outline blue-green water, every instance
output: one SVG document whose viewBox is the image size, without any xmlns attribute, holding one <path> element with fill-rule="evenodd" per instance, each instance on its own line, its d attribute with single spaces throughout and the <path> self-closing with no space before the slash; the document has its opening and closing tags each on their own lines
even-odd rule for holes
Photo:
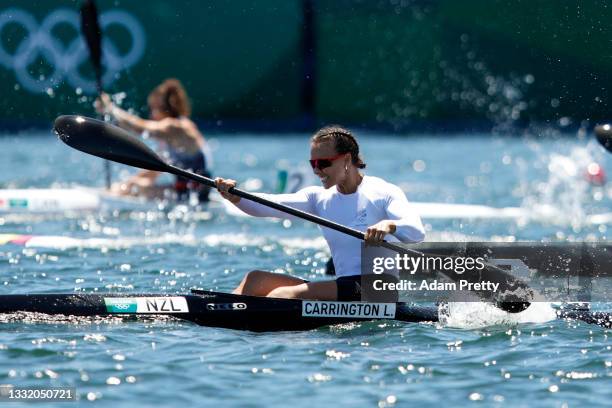
<svg viewBox="0 0 612 408">
<path fill-rule="evenodd" d="M 34 319 L 25 321 L 6 319 L 0 326 L 0 383 L 28 386 L 75 386 L 81 403 L 108 406 L 176 406 L 180 404 L 207 406 L 317 405 L 392 406 L 484 405 L 489 406 L 609 406 L 612 371 L 612 344 L 607 330 L 581 323 L 557 321 L 481 327 L 474 329 L 427 324 L 369 323 L 299 332 L 260 334 L 202 327 L 179 321 L 155 320 L 126 321 L 89 319 L 72 323 Z M 110 239 L 118 243 L 62 250 L 5 245 L 0 247 L 1 293 L 66 292 L 139 292 L 184 293 L 193 287 L 228 291 L 251 269 L 280 270 L 310 279 L 324 279 L 323 266 L 328 254 L 316 227 L 300 222 L 286 223 L 229 216 L 216 206 L 208 219 L 170 218 L 162 213 L 98 214 L 68 217 L 0 216 L 0 232 Z M 427 220 L 428 240 L 552 239 L 608 239 L 610 224 L 589 222 L 588 215 L 612 211 L 612 188 L 590 186 L 581 178 L 585 164 L 596 159 L 612 174 L 612 158 L 594 143 L 572 138 L 550 139 L 538 142 L 516 138 L 504 139 L 483 135 L 458 135 L 451 138 L 425 136 L 404 138 L 381 134 L 365 134 L 360 138 L 369 173 L 402 185 L 411 200 L 488 204 L 494 206 L 531 206 L 539 203 L 552 204 L 563 211 L 547 222 Z M 0 187 L 43 187 L 72 184 L 102 185 L 101 161 L 68 149 L 49 134 L 0 137 Z M 308 157 L 307 135 L 214 135 L 216 174 L 241 180 L 261 180 L 263 191 L 274 190 L 279 159 L 297 165 Z M 116 175 L 131 169 L 113 166 Z"/>
</svg>

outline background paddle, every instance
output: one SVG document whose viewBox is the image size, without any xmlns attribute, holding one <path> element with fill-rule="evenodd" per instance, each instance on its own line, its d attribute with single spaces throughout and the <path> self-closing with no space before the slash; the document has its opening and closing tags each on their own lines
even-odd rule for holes
<svg viewBox="0 0 612 408">
<path fill-rule="evenodd" d="M 90 57 L 90 60 L 95 72 L 96 84 L 98 95 L 101 95 L 103 91 L 102 84 L 102 66 L 101 62 L 102 56 L 102 32 L 99 24 L 98 13 L 94 0 L 85 0 L 80 8 L 81 24 L 81 30 L 86 42 Z M 104 164 L 106 189 L 111 189 L 111 170 L 109 161 L 105 161 Z"/>
<path fill-rule="evenodd" d="M 216 183 L 212 179 L 192 173 L 166 163 L 153 151 L 139 139 L 130 135 L 126 130 L 95 119 L 72 115 L 59 116 L 54 122 L 54 130 L 62 141 L 73 148 L 92 155 L 135 167 L 174 174 L 216 188 Z M 526 309 L 531 304 L 523 299 L 532 292 L 526 284 L 498 267 L 485 263 L 485 269 L 470 277 L 467 273 L 459 275 L 453 272 L 439 271 L 454 281 L 461 279 L 469 280 L 473 282 L 482 280 L 500 283 L 502 287 L 518 291 L 519 295 L 512 294 L 495 295 L 488 291 L 472 291 L 483 299 L 495 302 L 498 307 L 507 312 L 516 313 Z M 236 188 L 231 188 L 229 192 L 238 196 L 335 230 L 364 241 L 364 233 L 317 216 L 271 201 Z M 420 252 L 385 241 L 382 246 L 400 253 L 421 257 L 425 255 Z M 443 256 L 428 254 L 429 257 Z"/>
<path fill-rule="evenodd" d="M 603 125 L 599 125 L 595 127 L 594 131 L 598 140 L 604 148 L 606 148 L 612 154 L 612 126 L 609 124 L 605 124 Z"/>
</svg>

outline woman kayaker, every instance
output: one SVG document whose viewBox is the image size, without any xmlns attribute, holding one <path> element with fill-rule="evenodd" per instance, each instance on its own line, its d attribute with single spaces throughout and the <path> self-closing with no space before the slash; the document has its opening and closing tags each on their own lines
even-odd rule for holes
<svg viewBox="0 0 612 408">
<path fill-rule="evenodd" d="M 148 96 L 148 104 L 150 111 L 150 120 L 143 119 L 124 110 L 115 105 L 107 94 L 103 93 L 96 102 L 96 108 L 100 113 L 109 114 L 117 120 L 119 126 L 135 132 L 148 134 L 154 139 L 160 143 L 162 153 L 170 163 L 201 175 L 209 177 L 208 168 L 211 160 L 209 148 L 203 136 L 194 122 L 189 119 L 191 111 L 190 103 L 185 89 L 177 79 L 167 79 L 155 88 Z M 113 186 L 113 192 L 122 195 L 141 195 L 151 197 L 156 197 L 163 195 L 163 191 L 168 186 L 156 186 L 155 182 L 159 176 L 159 172 L 148 170 L 143 170 L 126 181 Z M 187 197 L 190 191 L 197 191 L 200 202 L 208 200 L 209 188 L 177 176 L 173 187 L 180 200 Z"/>
<path fill-rule="evenodd" d="M 376 245 L 390 235 L 389 240 L 411 243 L 423 241 L 425 233 L 420 217 L 410 206 L 406 197 L 400 188 L 379 178 L 365 175 L 359 171 L 366 166 L 359 154 L 359 145 L 349 130 L 338 126 L 321 128 L 311 139 L 310 154 L 310 163 L 316 176 L 320 178 L 322 186 L 312 186 L 291 194 L 258 194 L 265 198 L 330 220 L 364 232 L 366 243 Z M 237 294 L 286 298 L 351 301 L 361 300 L 361 240 L 327 228 L 321 228 L 329 247 L 334 261 L 337 280 L 311 282 L 292 276 L 256 270 L 248 273 L 233 292 Z M 228 193 L 229 188 L 236 186 L 235 180 L 216 178 L 216 184 L 220 194 L 248 215 L 266 217 L 288 217 L 284 213 Z"/>
</svg>

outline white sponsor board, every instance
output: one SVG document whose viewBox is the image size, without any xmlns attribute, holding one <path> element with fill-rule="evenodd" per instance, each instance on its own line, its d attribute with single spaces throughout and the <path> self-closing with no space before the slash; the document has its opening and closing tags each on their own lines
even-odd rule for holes
<svg viewBox="0 0 612 408">
<path fill-rule="evenodd" d="M 122 313 L 155 314 L 165 314 L 186 313 L 190 312 L 185 297 L 109 297 L 103 299 L 108 313 Z"/>
<path fill-rule="evenodd" d="M 353 318 L 382 319 L 394 319 L 396 311 L 396 303 L 377 303 L 355 302 L 341 302 L 319 301 L 302 301 L 302 316 L 315 317 L 330 317 Z"/>
</svg>

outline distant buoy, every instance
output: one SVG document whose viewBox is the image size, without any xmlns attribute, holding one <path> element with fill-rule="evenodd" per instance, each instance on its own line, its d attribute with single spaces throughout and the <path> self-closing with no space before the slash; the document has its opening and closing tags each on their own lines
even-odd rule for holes
<svg viewBox="0 0 612 408">
<path fill-rule="evenodd" d="M 585 177 L 590 184 L 600 186 L 606 184 L 606 176 L 605 172 L 601 166 L 597 162 L 593 162 L 588 165 L 586 170 Z"/>
</svg>

